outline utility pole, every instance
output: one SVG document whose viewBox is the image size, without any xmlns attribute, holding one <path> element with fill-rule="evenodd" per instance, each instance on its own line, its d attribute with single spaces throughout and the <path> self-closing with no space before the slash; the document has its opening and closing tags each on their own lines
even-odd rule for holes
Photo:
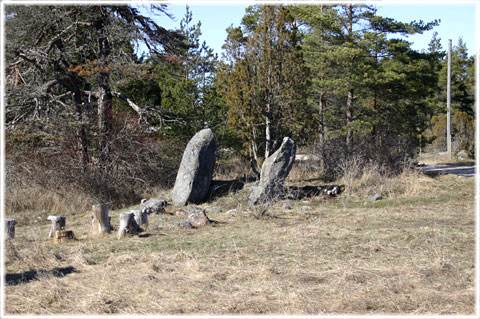
<svg viewBox="0 0 480 319">
<path fill-rule="evenodd" d="M 447 81 L 447 152 L 450 159 L 451 161 L 452 159 L 452 147 L 451 124 L 451 59 L 452 45 L 452 41 L 450 38 L 448 41 L 448 48 Z"/>
</svg>

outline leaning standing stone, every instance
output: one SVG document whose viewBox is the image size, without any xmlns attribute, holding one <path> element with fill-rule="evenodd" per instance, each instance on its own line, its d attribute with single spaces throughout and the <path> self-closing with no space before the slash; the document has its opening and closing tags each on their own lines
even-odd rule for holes
<svg viewBox="0 0 480 319">
<path fill-rule="evenodd" d="M 269 202 L 280 196 L 283 191 L 283 184 L 291 169 L 295 160 L 296 148 L 295 142 L 288 137 L 285 137 L 279 149 L 265 160 L 262 166 L 259 184 L 255 187 L 253 189 L 248 202 L 252 205 L 256 205 L 262 203 Z"/>
<path fill-rule="evenodd" d="M 214 135 L 211 129 L 203 129 L 197 133 L 189 142 L 184 152 L 174 187 L 172 197 L 173 203 L 178 206 L 182 206 L 188 203 L 200 203 L 205 201 L 209 190 L 215 164 L 216 140 Z"/>
</svg>

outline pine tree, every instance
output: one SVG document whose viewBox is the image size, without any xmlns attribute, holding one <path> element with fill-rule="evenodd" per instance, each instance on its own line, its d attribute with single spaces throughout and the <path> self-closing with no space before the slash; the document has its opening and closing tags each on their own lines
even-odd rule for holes
<svg viewBox="0 0 480 319">
<path fill-rule="evenodd" d="M 223 67 L 224 91 L 229 108 L 230 119 L 240 119 L 246 124 L 243 128 L 236 126 L 240 131 L 244 131 L 242 135 L 250 144 L 254 160 L 258 160 L 260 151 L 262 147 L 266 158 L 279 146 L 283 136 L 288 135 L 298 138 L 305 135 L 304 130 L 309 127 L 305 90 L 308 82 L 307 73 L 300 47 L 300 40 L 296 24 L 288 8 L 284 6 L 254 6 L 247 8 L 246 13 L 242 20 L 242 28 L 230 28 L 228 38 L 225 47 L 227 51 L 225 58 L 226 62 Z"/>
<path fill-rule="evenodd" d="M 322 155 L 324 146 L 330 140 L 335 141 L 336 149 L 343 144 L 346 156 L 356 153 L 369 157 L 382 156 L 385 152 L 374 151 L 394 143 L 390 140 L 398 134 L 398 142 L 410 140 L 420 128 L 426 110 L 423 106 L 406 97 L 407 93 L 401 91 L 413 88 L 404 80 L 428 82 L 432 79 L 419 78 L 429 65 L 428 56 L 415 53 L 410 48 L 408 42 L 390 37 L 394 34 L 407 34 L 420 33 L 433 27 L 438 22 L 426 23 L 421 22 L 402 23 L 391 19 L 378 16 L 374 7 L 370 6 L 349 4 L 336 6 L 305 6 L 295 7 L 294 14 L 305 26 L 305 39 L 303 46 L 307 62 L 312 71 L 312 90 L 310 94 L 310 102 L 318 105 Z M 397 114 L 407 115 L 415 120 L 402 119 Z M 428 95 L 428 90 L 422 90 L 422 97 Z M 414 66 L 412 70 L 407 69 L 407 65 Z M 414 92 L 417 99 L 419 92 Z"/>
</svg>

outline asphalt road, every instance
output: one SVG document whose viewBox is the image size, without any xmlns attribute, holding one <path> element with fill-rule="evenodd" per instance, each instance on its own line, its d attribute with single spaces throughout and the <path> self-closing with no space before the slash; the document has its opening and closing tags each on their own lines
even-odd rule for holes
<svg viewBox="0 0 480 319">
<path fill-rule="evenodd" d="M 454 174 L 460 176 L 471 177 L 475 176 L 476 169 L 475 168 L 475 162 L 461 162 L 463 163 L 447 164 L 426 164 L 425 166 L 419 167 L 420 170 L 428 175 Z"/>
</svg>

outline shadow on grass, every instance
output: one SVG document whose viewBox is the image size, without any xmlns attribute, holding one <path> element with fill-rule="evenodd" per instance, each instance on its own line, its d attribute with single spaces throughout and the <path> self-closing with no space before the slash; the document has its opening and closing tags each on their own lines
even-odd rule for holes
<svg viewBox="0 0 480 319">
<path fill-rule="evenodd" d="M 6 285 L 17 285 L 23 283 L 27 283 L 35 280 L 39 280 L 39 276 L 46 275 L 52 275 L 55 277 L 60 277 L 60 278 L 72 273 L 78 272 L 73 266 L 67 266 L 69 267 L 59 268 L 58 267 L 48 271 L 46 270 L 33 270 L 21 273 L 9 274 L 5 274 L 5 279 Z"/>
<path fill-rule="evenodd" d="M 285 187 L 284 195 L 280 199 L 288 199 L 299 200 L 305 198 L 309 198 L 321 195 L 327 195 L 327 191 L 332 191 L 335 187 L 339 187 L 338 195 L 343 191 L 344 187 L 343 185 L 328 185 L 312 186 L 308 185 L 300 187 L 296 186 L 289 186 Z M 256 181 L 256 179 L 252 177 L 246 179 L 242 178 L 233 180 L 220 181 L 216 180 L 212 181 L 209 196 L 209 200 L 212 201 L 218 198 L 226 196 L 230 193 L 238 191 L 244 188 L 245 184 L 247 183 Z"/>
<path fill-rule="evenodd" d="M 211 202 L 218 198 L 226 196 L 232 192 L 236 192 L 243 189 L 246 183 L 257 181 L 254 177 L 250 177 L 246 178 L 242 178 L 231 180 L 212 180 L 208 198 Z"/>
<path fill-rule="evenodd" d="M 315 197 L 321 195 L 327 195 L 329 191 L 333 191 L 335 187 L 339 188 L 338 195 L 343 191 L 344 187 L 343 185 L 329 185 L 311 186 L 307 185 L 302 187 L 292 186 L 285 187 L 285 196 L 284 194 L 285 199 L 302 200 L 300 199 Z"/>
</svg>

